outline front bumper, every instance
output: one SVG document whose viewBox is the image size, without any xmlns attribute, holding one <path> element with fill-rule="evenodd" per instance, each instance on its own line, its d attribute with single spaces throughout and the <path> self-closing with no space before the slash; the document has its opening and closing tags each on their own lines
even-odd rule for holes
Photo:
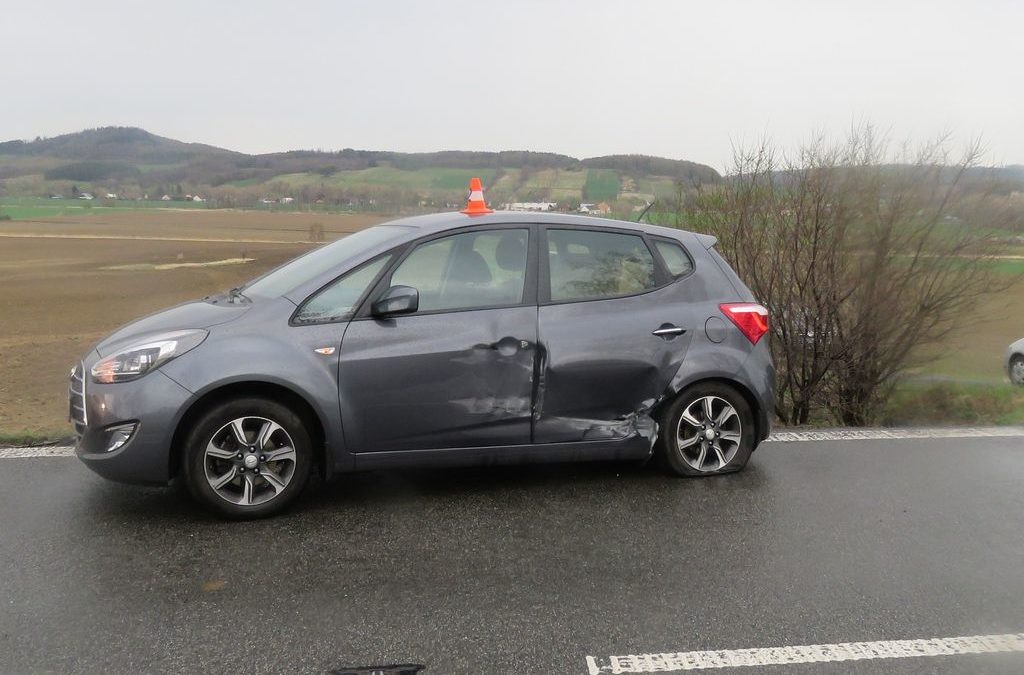
<svg viewBox="0 0 1024 675">
<path fill-rule="evenodd" d="M 69 408 L 76 435 L 76 455 L 92 470 L 105 478 L 122 482 L 148 484 L 167 484 L 172 476 L 170 464 L 170 446 L 177 421 L 192 397 L 192 393 L 158 370 L 149 373 L 135 381 L 112 384 L 99 384 L 92 382 L 87 374 L 91 358 L 74 371 L 81 374 L 79 379 L 72 373 Z M 128 441 L 113 451 L 107 451 L 111 437 L 111 430 L 126 424 L 136 424 L 135 429 Z"/>
</svg>

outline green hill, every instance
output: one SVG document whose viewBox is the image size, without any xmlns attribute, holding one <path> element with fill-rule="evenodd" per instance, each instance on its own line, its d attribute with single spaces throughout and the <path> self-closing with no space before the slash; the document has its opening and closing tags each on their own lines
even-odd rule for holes
<svg viewBox="0 0 1024 675">
<path fill-rule="evenodd" d="M 31 141 L 0 142 L 0 196 L 15 197 L 69 196 L 76 190 L 105 195 L 112 192 L 122 198 L 182 198 L 187 194 L 201 194 L 215 205 L 230 206 L 257 204 L 262 200 L 291 197 L 295 202 L 384 207 L 431 206 L 462 200 L 470 176 L 481 176 L 488 190 L 489 200 L 495 203 L 515 201 L 554 201 L 571 205 L 585 201 L 636 204 L 673 192 L 676 181 L 691 184 L 720 182 L 721 176 L 711 167 L 687 161 L 637 155 L 620 155 L 579 159 L 560 154 L 530 151 L 405 153 L 349 149 L 333 152 L 304 150 L 252 155 L 201 144 L 177 141 L 131 127 L 107 127 Z"/>
</svg>

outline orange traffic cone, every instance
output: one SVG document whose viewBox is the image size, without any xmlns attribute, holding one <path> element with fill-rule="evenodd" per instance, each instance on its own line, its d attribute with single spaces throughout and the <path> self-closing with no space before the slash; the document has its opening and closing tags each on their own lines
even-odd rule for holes
<svg viewBox="0 0 1024 675">
<path fill-rule="evenodd" d="M 484 200 L 482 184 L 480 178 L 472 177 L 469 184 L 470 194 L 468 200 L 467 207 L 460 212 L 471 216 L 489 214 L 494 212 L 492 209 L 488 208 Z"/>
</svg>

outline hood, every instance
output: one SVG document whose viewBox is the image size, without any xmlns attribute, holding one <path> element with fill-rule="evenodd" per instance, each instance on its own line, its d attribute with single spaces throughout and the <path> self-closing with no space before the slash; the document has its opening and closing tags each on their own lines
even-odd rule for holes
<svg viewBox="0 0 1024 675">
<path fill-rule="evenodd" d="M 163 310 L 127 324 L 123 326 L 103 340 L 95 347 L 100 356 L 104 357 L 149 335 L 171 331 L 191 329 L 204 329 L 235 320 L 248 311 L 251 305 L 247 304 L 214 304 L 202 301 L 194 301 Z"/>
</svg>

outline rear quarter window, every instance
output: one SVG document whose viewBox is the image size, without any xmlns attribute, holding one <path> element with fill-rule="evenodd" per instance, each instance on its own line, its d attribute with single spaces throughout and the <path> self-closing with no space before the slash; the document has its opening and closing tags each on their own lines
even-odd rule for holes
<svg viewBox="0 0 1024 675">
<path fill-rule="evenodd" d="M 661 257 L 671 275 L 676 278 L 686 275 L 693 271 L 693 262 L 680 244 L 676 242 L 665 240 L 655 240 L 654 245 Z"/>
</svg>

